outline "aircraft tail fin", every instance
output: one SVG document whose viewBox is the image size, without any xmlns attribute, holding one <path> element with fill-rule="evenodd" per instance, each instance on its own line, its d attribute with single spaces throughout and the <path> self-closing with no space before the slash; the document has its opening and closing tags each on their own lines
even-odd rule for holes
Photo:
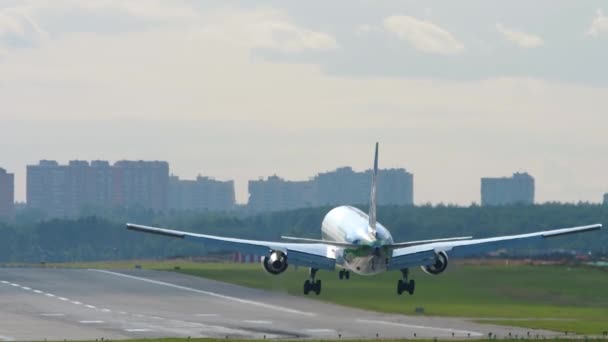
<svg viewBox="0 0 608 342">
<path fill-rule="evenodd" d="M 376 194 L 377 185 L 378 163 L 378 142 L 376 142 L 375 148 L 374 167 L 373 165 L 372 177 L 371 192 L 370 196 L 369 213 L 369 229 L 371 234 L 375 237 L 376 235 L 376 208 L 377 204 L 376 199 L 377 195 Z"/>
</svg>

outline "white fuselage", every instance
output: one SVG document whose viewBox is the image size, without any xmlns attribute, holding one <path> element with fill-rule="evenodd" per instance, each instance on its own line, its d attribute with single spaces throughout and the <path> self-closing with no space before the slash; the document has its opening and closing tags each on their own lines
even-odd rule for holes
<svg viewBox="0 0 608 342">
<path fill-rule="evenodd" d="M 390 252 L 388 245 L 393 244 L 393 238 L 387 229 L 379 223 L 376 223 L 376 237 L 371 231 L 369 224 L 369 216 L 358 209 L 350 206 L 341 206 L 333 209 L 327 213 L 322 222 L 322 237 L 324 240 L 348 243 L 359 246 L 355 248 L 340 248 L 336 247 L 336 264 L 341 267 L 362 275 L 370 275 L 379 273 L 385 271 L 390 257 Z"/>
</svg>

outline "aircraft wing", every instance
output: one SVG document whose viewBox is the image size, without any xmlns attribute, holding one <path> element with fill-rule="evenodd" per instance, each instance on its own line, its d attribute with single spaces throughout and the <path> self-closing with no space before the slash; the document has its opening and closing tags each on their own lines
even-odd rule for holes
<svg viewBox="0 0 608 342">
<path fill-rule="evenodd" d="M 183 239 L 202 243 L 209 247 L 216 248 L 223 250 L 244 253 L 248 253 L 263 256 L 268 255 L 270 250 L 276 250 L 284 252 L 287 256 L 289 264 L 294 265 L 321 269 L 332 270 L 335 268 L 335 247 L 333 246 L 321 243 L 292 243 L 272 242 L 221 237 L 187 232 L 153 227 L 128 223 L 126 229 L 154 234 Z"/>
<path fill-rule="evenodd" d="M 389 270 L 401 269 L 411 267 L 432 265 L 435 261 L 436 252 L 443 251 L 450 256 L 460 257 L 482 253 L 502 248 L 512 247 L 522 243 L 526 243 L 536 241 L 540 241 L 548 238 L 597 230 L 601 229 L 602 224 L 591 225 L 551 230 L 532 233 L 489 238 L 451 241 L 433 242 L 419 245 L 393 249 L 392 257 L 388 265 Z"/>
</svg>

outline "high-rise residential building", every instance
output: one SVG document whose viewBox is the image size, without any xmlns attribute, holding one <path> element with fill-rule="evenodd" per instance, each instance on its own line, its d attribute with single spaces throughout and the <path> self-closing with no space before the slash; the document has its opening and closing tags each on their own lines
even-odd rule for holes
<svg viewBox="0 0 608 342">
<path fill-rule="evenodd" d="M 108 208 L 112 207 L 113 193 L 113 175 L 112 168 L 108 161 L 96 160 L 91 162 L 87 175 L 88 175 L 87 181 L 88 203 L 94 208 Z"/>
<path fill-rule="evenodd" d="M 342 167 L 334 171 L 325 173 L 321 173 L 312 179 L 315 184 L 316 192 L 315 205 L 366 204 L 370 201 L 370 194 L 372 174 L 372 170 L 367 170 L 363 172 L 355 172 L 349 167 Z M 404 169 L 380 169 L 378 173 L 377 188 L 377 200 L 379 205 L 413 205 L 413 175 Z"/>
<path fill-rule="evenodd" d="M 137 207 L 151 209 L 158 211 L 165 211 L 168 207 L 169 183 L 169 166 L 167 162 L 161 161 L 119 161 L 114 164 L 112 169 L 113 175 L 113 187 L 112 192 L 114 205 L 128 208 Z"/>
<path fill-rule="evenodd" d="M 27 203 L 28 207 L 40 210 L 50 217 L 64 217 L 68 216 L 68 207 L 67 203 L 69 195 L 68 192 L 68 170 L 66 165 L 59 165 L 56 161 L 46 160 L 41 160 L 38 165 L 27 165 L 26 193 Z"/>
<path fill-rule="evenodd" d="M 372 171 L 356 172 L 349 167 L 343 167 L 331 172 L 321 173 L 307 181 L 288 181 L 276 176 L 269 177 L 265 180 L 249 181 L 249 200 L 248 207 L 254 211 L 273 211 L 315 206 L 351 204 L 369 204 L 371 187 Z M 413 205 L 413 175 L 404 169 L 388 169 L 379 171 L 378 180 L 378 204 L 383 205 Z"/>
<path fill-rule="evenodd" d="M 0 221 L 5 220 L 9 220 L 13 218 L 14 210 L 14 174 L 9 173 L 4 169 L 0 167 Z"/>
<path fill-rule="evenodd" d="M 194 180 L 182 180 L 175 176 L 171 176 L 169 182 L 169 209 L 182 210 L 211 211 L 228 211 L 234 209 L 235 203 L 235 190 L 233 181 L 219 181 L 206 177 L 199 176 Z"/>
<path fill-rule="evenodd" d="M 50 217 L 73 217 L 79 215 L 84 208 L 98 209 L 111 207 L 112 175 L 108 161 L 93 161 L 90 165 L 88 161 L 73 160 L 67 165 L 60 165 L 55 161 L 43 160 L 37 165 L 27 165 L 27 203 L 28 207 L 41 210 Z"/>
<path fill-rule="evenodd" d="M 135 162 L 121 161 L 112 166 L 106 161 L 95 161 L 89 162 L 76 160 L 70 161 L 68 165 L 60 165 L 56 161 L 42 160 L 36 165 L 27 165 L 27 207 L 38 209 L 45 213 L 48 217 L 77 217 L 85 208 L 94 211 L 118 206 L 125 207 L 139 207 L 160 210 L 167 210 L 168 184 L 168 164 L 164 162 Z"/>
<path fill-rule="evenodd" d="M 253 211 L 273 211 L 286 210 L 316 205 L 313 194 L 314 190 L 313 185 L 310 181 L 287 181 L 275 175 L 267 178 L 266 180 L 262 179 L 248 182 L 249 195 L 248 208 Z"/>
<path fill-rule="evenodd" d="M 534 204 L 535 185 L 534 178 L 527 173 L 514 173 L 512 177 L 490 178 L 481 178 L 481 203 L 485 206 L 489 205 L 492 206 L 516 204 Z"/>
</svg>

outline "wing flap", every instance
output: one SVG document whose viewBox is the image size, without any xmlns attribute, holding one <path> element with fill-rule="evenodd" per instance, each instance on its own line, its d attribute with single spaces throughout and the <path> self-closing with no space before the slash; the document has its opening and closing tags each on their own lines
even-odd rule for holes
<svg viewBox="0 0 608 342">
<path fill-rule="evenodd" d="M 400 269 L 413 267 L 418 266 L 423 266 L 430 265 L 435 263 L 436 255 L 434 250 L 422 250 L 417 252 L 400 254 L 398 253 L 391 258 L 387 267 L 388 270 L 396 270 Z"/>
</svg>

